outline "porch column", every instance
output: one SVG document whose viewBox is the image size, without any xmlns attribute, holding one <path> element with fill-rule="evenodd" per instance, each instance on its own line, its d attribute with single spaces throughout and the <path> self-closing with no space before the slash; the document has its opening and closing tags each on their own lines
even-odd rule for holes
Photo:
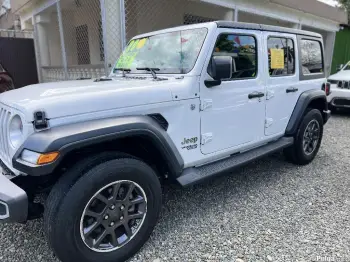
<svg viewBox="0 0 350 262">
<path fill-rule="evenodd" d="M 295 23 L 297 24 L 293 24 L 292 28 L 297 29 L 301 29 L 302 26 L 301 23 Z"/>
<path fill-rule="evenodd" d="M 225 15 L 224 20 L 230 21 L 234 21 L 234 11 L 232 10 L 228 10 L 230 11 L 227 11 Z"/>
<path fill-rule="evenodd" d="M 36 29 L 38 45 L 40 52 L 40 65 L 43 66 L 49 66 L 51 65 L 49 48 L 49 41 L 47 32 L 48 28 L 48 24 L 50 23 L 50 17 L 45 15 L 37 15 L 34 20 Z"/>
<path fill-rule="evenodd" d="M 234 22 L 238 22 L 239 20 L 239 11 L 238 7 L 235 8 L 234 17 Z"/>
<path fill-rule="evenodd" d="M 336 32 L 327 32 L 324 41 L 324 45 L 325 52 L 324 50 L 325 56 L 325 72 L 327 77 L 331 74 L 331 70 L 333 57 L 335 41 L 336 37 Z"/>
<path fill-rule="evenodd" d="M 105 68 L 106 74 L 109 74 L 117 59 L 125 46 L 126 39 L 125 28 L 125 15 L 124 0 L 100 0 L 101 2 L 102 25 L 104 48 L 105 64 Z"/>
</svg>

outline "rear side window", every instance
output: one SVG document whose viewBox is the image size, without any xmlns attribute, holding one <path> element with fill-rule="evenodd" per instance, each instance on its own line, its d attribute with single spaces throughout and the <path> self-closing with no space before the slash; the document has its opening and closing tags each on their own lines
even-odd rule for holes
<svg viewBox="0 0 350 262">
<path fill-rule="evenodd" d="M 315 74 L 324 72 L 323 70 L 324 66 L 323 61 L 322 47 L 320 42 L 315 40 L 300 39 L 302 40 L 300 41 L 301 47 L 301 57 L 302 69 L 303 75 Z"/>
<path fill-rule="evenodd" d="M 294 43 L 292 39 L 276 37 L 270 37 L 267 42 L 268 46 L 269 72 L 270 76 L 283 76 L 294 75 L 295 71 L 295 56 Z"/>
<path fill-rule="evenodd" d="M 257 74 L 258 69 L 257 62 L 257 46 L 255 37 L 247 35 L 225 34 L 221 34 L 218 38 L 214 49 L 213 56 L 231 56 L 233 59 L 233 70 L 232 79 L 240 79 L 255 78 Z"/>
</svg>

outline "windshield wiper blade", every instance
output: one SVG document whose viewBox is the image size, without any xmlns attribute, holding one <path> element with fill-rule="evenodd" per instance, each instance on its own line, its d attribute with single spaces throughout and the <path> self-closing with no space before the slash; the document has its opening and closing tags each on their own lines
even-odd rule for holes
<svg viewBox="0 0 350 262">
<path fill-rule="evenodd" d="M 135 68 L 138 70 L 143 70 L 151 72 L 152 75 L 154 79 L 157 79 L 156 71 L 160 71 L 160 69 L 158 68 L 145 67 L 141 68 Z"/>
<path fill-rule="evenodd" d="M 95 82 L 99 82 L 112 81 L 112 79 L 111 78 L 107 78 L 101 77 L 102 78 L 98 78 L 93 81 Z"/>
<path fill-rule="evenodd" d="M 131 69 L 129 68 L 114 68 L 113 73 L 115 73 L 115 71 L 122 71 L 123 77 L 125 77 L 125 72 L 129 72 L 127 73 L 131 72 Z"/>
</svg>

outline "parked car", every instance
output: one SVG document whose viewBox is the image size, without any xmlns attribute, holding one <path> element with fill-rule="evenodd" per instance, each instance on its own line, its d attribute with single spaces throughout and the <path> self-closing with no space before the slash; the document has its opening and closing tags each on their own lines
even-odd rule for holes
<svg viewBox="0 0 350 262">
<path fill-rule="evenodd" d="M 333 109 L 342 108 L 350 108 L 350 60 L 345 66 L 341 64 L 338 68 L 338 72 L 336 74 L 332 75 L 328 78 L 328 81 L 331 85 L 331 91 L 332 89 L 331 95 L 328 96 L 328 101 L 330 105 L 330 108 L 335 108 Z"/>
<path fill-rule="evenodd" d="M 6 91 L 13 90 L 14 88 L 14 86 L 12 78 L 9 73 L 5 70 L 2 64 L 0 64 L 0 93 L 2 93 Z"/>
<path fill-rule="evenodd" d="M 120 57 L 112 74 L 107 78 L 32 85 L 0 95 L 1 114 L 0 151 L 1 164 L 0 187 L 0 219 L 5 222 L 25 222 L 44 213 L 44 227 L 49 244 L 61 261 L 100 262 L 124 261 L 134 255 L 148 239 L 157 221 L 162 202 L 161 181 L 167 179 L 188 186 L 216 176 L 274 152 L 283 150 L 287 160 L 299 165 L 306 165 L 316 157 L 321 144 L 324 125 L 330 117 L 326 95 L 321 89 L 325 82 L 322 38 L 320 34 L 299 30 L 261 25 L 219 21 L 162 30 L 134 37 Z M 34 200 L 45 193 L 49 193 L 44 209 Z"/>
</svg>

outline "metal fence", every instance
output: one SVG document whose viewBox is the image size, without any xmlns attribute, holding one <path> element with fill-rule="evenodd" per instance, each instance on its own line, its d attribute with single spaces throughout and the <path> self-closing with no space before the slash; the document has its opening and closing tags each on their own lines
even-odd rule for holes
<svg viewBox="0 0 350 262">
<path fill-rule="evenodd" d="M 128 41 L 135 35 L 156 30 L 179 25 L 210 21 L 220 19 L 231 19 L 232 10 L 191 0 L 77 0 L 73 1 L 67 0 L 58 0 L 34 16 L 35 43 L 39 73 L 39 79 L 43 82 L 75 79 L 80 78 L 93 78 L 109 74 L 118 57 Z"/>
<path fill-rule="evenodd" d="M 24 31 L 12 30 L 0 29 L 0 37 L 18 38 L 33 38 L 33 31 Z"/>
</svg>

